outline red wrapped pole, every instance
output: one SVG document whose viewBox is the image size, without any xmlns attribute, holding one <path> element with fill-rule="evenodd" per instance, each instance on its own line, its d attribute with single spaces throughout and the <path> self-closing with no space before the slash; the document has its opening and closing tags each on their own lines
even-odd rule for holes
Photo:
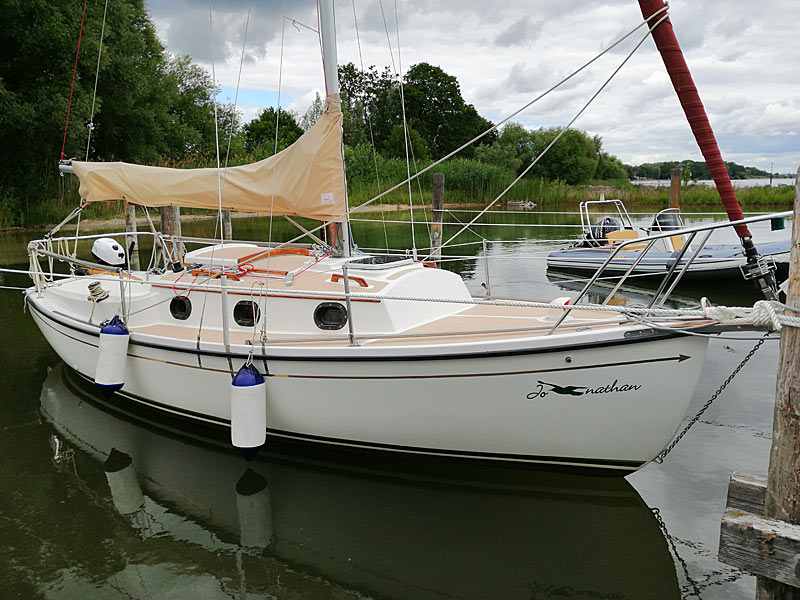
<svg viewBox="0 0 800 600">
<path fill-rule="evenodd" d="M 652 35 L 672 82 L 688 121 L 715 183 L 723 205 L 731 221 L 742 219 L 743 214 L 725 166 L 716 140 L 698 92 L 673 29 L 670 19 L 668 17 L 653 30 Z M 644 18 L 647 19 L 665 6 L 664 0 L 638 0 Z M 743 239 L 752 237 L 746 225 L 735 226 L 737 234 Z M 661 18 L 660 14 L 651 21 L 651 27 Z"/>
</svg>

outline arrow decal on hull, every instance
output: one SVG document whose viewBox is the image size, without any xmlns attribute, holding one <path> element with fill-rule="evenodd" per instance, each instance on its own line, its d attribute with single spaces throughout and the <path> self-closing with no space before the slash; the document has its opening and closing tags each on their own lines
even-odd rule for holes
<svg viewBox="0 0 800 600">
<path fill-rule="evenodd" d="M 319 375 L 300 375 L 274 374 L 275 377 L 314 379 L 378 380 L 405 379 L 427 379 L 450 378 L 483 377 L 521 375 L 544 373 L 551 373 L 592 369 L 674 361 L 682 362 L 691 358 L 691 356 L 680 354 L 676 356 L 657 358 L 588 365 L 504 372 L 422 375 L 410 374 L 406 375 L 374 376 Z"/>
</svg>

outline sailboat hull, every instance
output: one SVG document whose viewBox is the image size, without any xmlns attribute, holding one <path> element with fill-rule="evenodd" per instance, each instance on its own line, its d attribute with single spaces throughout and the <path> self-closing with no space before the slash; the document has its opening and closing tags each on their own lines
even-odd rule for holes
<svg viewBox="0 0 800 600">
<path fill-rule="evenodd" d="M 422 350 L 380 356 L 357 347 L 300 354 L 278 350 L 256 358 L 256 366 L 272 375 L 267 378 L 267 434 L 272 437 L 376 450 L 494 460 L 513 461 L 631 472 L 649 461 L 663 449 L 681 424 L 701 371 L 707 344 L 707 338 L 650 332 L 631 340 L 630 330 L 569 336 L 547 337 L 528 343 L 478 345 Z M 244 362 L 244 355 L 193 351 L 139 341 L 133 336 L 128 350 L 127 381 L 118 396 L 135 403 L 208 424 L 230 427 L 230 374 Z M 99 340 L 91 331 L 43 309 L 29 300 L 35 322 L 61 358 L 85 378 L 93 379 Z"/>
</svg>

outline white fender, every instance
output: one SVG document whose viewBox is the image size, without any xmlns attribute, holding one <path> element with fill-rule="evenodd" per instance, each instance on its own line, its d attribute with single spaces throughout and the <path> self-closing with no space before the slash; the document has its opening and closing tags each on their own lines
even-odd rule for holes
<svg viewBox="0 0 800 600">
<path fill-rule="evenodd" d="M 254 448 L 262 446 L 266 442 L 267 412 L 266 386 L 264 378 L 251 362 L 241 367 L 232 380 L 230 401 L 231 415 L 231 442 L 235 447 L 244 448 Z"/>
<path fill-rule="evenodd" d="M 125 382 L 127 359 L 127 352 L 130 336 L 128 328 L 116 315 L 110 322 L 101 329 L 100 336 L 97 362 L 95 372 L 95 384 L 105 391 L 116 391 L 122 388 Z"/>
</svg>

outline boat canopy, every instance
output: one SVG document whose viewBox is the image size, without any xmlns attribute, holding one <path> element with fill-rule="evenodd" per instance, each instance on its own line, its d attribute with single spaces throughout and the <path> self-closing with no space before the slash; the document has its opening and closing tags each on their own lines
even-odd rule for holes
<svg viewBox="0 0 800 600">
<path fill-rule="evenodd" d="M 221 169 L 213 168 L 181 169 L 139 165 L 120 162 L 72 162 L 73 169 L 80 181 L 80 196 L 88 202 L 124 200 L 136 205 L 151 207 L 174 206 L 208 209 L 218 209 L 220 190 L 222 209 L 235 211 L 306 217 L 327 221 L 345 221 L 346 196 L 342 147 L 342 115 L 339 102 L 329 102 L 319 121 L 293 144 L 279 153 L 255 163 Z"/>
</svg>

